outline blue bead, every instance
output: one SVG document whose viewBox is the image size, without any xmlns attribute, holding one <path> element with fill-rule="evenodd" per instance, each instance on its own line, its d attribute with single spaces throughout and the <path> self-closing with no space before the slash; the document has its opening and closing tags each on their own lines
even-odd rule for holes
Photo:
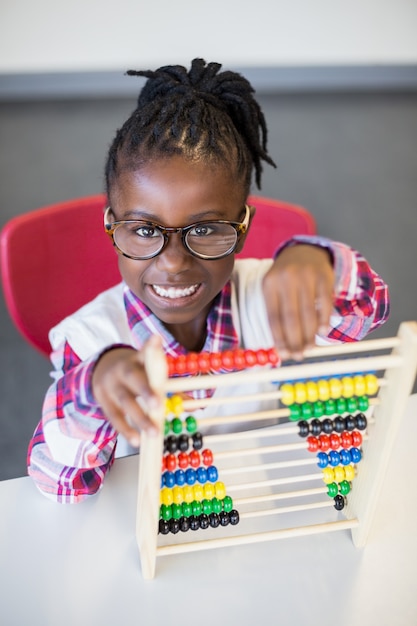
<svg viewBox="0 0 417 626">
<path fill-rule="evenodd" d="M 218 480 L 218 471 L 216 467 L 212 465 L 207 468 L 207 473 L 208 479 L 209 481 L 214 483 L 215 482 Z"/>
<path fill-rule="evenodd" d="M 352 448 L 351 447 L 350 452 L 352 458 L 352 462 L 355 463 L 359 463 L 362 457 L 361 451 L 357 448 Z"/>
<path fill-rule="evenodd" d="M 340 456 L 341 464 L 343 465 L 347 465 L 351 463 L 352 462 L 352 458 L 349 450 L 345 449 L 342 449 L 340 452 Z"/>
<path fill-rule="evenodd" d="M 188 485 L 192 485 L 196 483 L 197 478 L 195 470 L 191 468 L 190 468 L 186 470 L 185 474 L 185 478 Z"/>
<path fill-rule="evenodd" d="M 204 467 L 199 467 L 197 470 L 197 479 L 201 484 L 205 484 L 203 483 L 207 482 L 208 477 L 208 473 L 206 468 Z"/>
<path fill-rule="evenodd" d="M 329 454 L 329 462 L 331 466 L 335 467 L 339 465 L 341 461 L 341 458 L 340 453 L 334 450 L 332 450 Z"/>
<path fill-rule="evenodd" d="M 179 469 L 175 471 L 175 481 L 176 485 L 181 486 L 185 484 L 186 480 L 185 476 L 185 472 L 181 469 Z"/>
<path fill-rule="evenodd" d="M 173 472 L 171 472 L 167 471 L 163 473 L 163 482 L 164 486 L 171 488 L 175 485 L 175 477 Z"/>
<path fill-rule="evenodd" d="M 323 452 L 319 452 L 317 455 L 317 464 L 319 468 L 323 468 L 327 467 L 328 463 L 328 458 L 327 454 Z"/>
</svg>

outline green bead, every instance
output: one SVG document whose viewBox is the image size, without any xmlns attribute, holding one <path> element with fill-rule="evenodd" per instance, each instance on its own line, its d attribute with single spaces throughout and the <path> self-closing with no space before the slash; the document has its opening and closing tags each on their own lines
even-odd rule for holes
<svg viewBox="0 0 417 626">
<path fill-rule="evenodd" d="M 323 401 L 320 401 L 320 400 L 313 403 L 313 417 L 318 418 L 322 417 L 324 415 L 325 407 Z"/>
<path fill-rule="evenodd" d="M 212 503 L 211 501 L 207 499 L 203 499 L 202 501 L 202 505 L 203 513 L 207 515 L 209 515 L 213 512 L 213 508 Z"/>
<path fill-rule="evenodd" d="M 303 419 L 308 419 L 312 417 L 313 413 L 313 408 L 311 403 L 306 402 L 301 405 L 301 414 Z"/>
<path fill-rule="evenodd" d="M 164 426 L 164 436 L 167 436 L 170 432 L 171 425 L 170 421 L 166 420 L 165 419 Z"/>
<path fill-rule="evenodd" d="M 192 508 L 191 503 L 185 502 L 183 502 L 181 506 L 182 506 L 182 510 L 183 516 L 188 517 L 192 515 Z"/>
<path fill-rule="evenodd" d="M 170 505 L 166 505 L 162 504 L 160 508 L 160 518 L 161 518 L 168 521 L 169 520 L 172 518 L 172 509 Z"/>
<path fill-rule="evenodd" d="M 217 513 L 217 514 L 221 512 L 223 508 L 222 505 L 222 503 L 218 498 L 214 497 L 211 501 L 212 508 L 212 512 Z"/>
<path fill-rule="evenodd" d="M 340 494 L 345 495 L 346 495 L 350 492 L 351 488 L 350 483 L 346 480 L 344 480 L 340 482 L 339 485 Z"/>
<path fill-rule="evenodd" d="M 326 416 L 332 415 L 336 413 L 336 404 L 334 400 L 332 399 L 330 399 L 325 401 L 325 408 L 324 412 Z"/>
<path fill-rule="evenodd" d="M 327 493 L 329 497 L 334 498 L 338 493 L 338 485 L 334 482 L 333 482 L 329 484 L 328 485 Z"/>
<path fill-rule="evenodd" d="M 369 400 L 367 396 L 362 396 L 358 398 L 358 409 L 361 411 L 365 411 L 368 409 L 369 405 Z"/>
<path fill-rule="evenodd" d="M 289 407 L 290 413 L 290 418 L 289 416 L 290 421 L 296 421 L 300 419 L 301 417 L 301 409 L 300 405 L 296 404 L 294 404 Z"/>
<path fill-rule="evenodd" d="M 172 509 L 172 517 L 175 519 L 179 519 L 181 516 L 182 518 L 183 512 L 182 506 L 181 504 L 173 503 L 174 504 L 170 505 Z"/>
<path fill-rule="evenodd" d="M 352 397 L 347 399 L 346 404 L 347 410 L 349 413 L 353 413 L 357 411 L 358 409 L 358 400 L 356 397 Z"/>
<path fill-rule="evenodd" d="M 347 403 L 345 398 L 342 397 L 336 400 L 336 412 L 339 414 L 346 412 Z"/>
<path fill-rule="evenodd" d="M 178 434 L 179 434 L 182 432 L 183 428 L 183 424 L 181 419 L 177 417 L 172 420 L 171 425 L 173 433 Z"/>
<path fill-rule="evenodd" d="M 191 504 L 192 510 L 192 514 L 195 515 L 201 515 L 202 511 L 202 505 L 200 501 L 194 500 Z"/>
<path fill-rule="evenodd" d="M 188 433 L 192 434 L 196 432 L 197 430 L 197 422 L 193 415 L 191 415 L 187 417 L 185 421 L 186 425 L 186 429 Z"/>
<path fill-rule="evenodd" d="M 227 512 L 230 512 L 233 508 L 233 502 L 231 497 L 229 496 L 225 496 L 225 497 L 222 502 L 223 502 L 223 510 Z"/>
</svg>

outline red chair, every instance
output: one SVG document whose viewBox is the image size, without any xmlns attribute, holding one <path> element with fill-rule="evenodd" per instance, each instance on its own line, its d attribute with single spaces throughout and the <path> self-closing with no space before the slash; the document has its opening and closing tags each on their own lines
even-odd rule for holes
<svg viewBox="0 0 417 626">
<path fill-rule="evenodd" d="M 51 351 L 47 333 L 54 325 L 92 299 L 102 291 L 120 282 L 116 254 L 103 228 L 104 194 L 76 199 L 39 209 L 11 219 L 3 228 L 0 235 L 1 274 L 6 304 L 12 320 L 25 339 L 47 357 Z M 274 200 L 253 196 L 248 199 L 257 209 L 243 252 L 238 257 L 262 258 L 271 256 L 279 243 L 294 234 L 314 234 L 317 229 L 312 215 L 301 207 Z"/>
</svg>

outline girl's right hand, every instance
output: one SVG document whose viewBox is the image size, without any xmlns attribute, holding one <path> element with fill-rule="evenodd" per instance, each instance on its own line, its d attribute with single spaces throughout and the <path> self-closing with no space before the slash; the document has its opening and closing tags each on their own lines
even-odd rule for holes
<svg viewBox="0 0 417 626">
<path fill-rule="evenodd" d="M 152 389 L 145 369 L 143 352 L 128 348 L 118 347 L 107 351 L 100 358 L 95 367 L 92 378 L 92 387 L 94 396 L 101 407 L 106 417 L 115 429 L 127 439 L 132 446 L 138 447 L 140 442 L 140 431 L 157 432 L 158 427 L 149 416 L 149 412 L 160 408 L 161 399 Z"/>
</svg>

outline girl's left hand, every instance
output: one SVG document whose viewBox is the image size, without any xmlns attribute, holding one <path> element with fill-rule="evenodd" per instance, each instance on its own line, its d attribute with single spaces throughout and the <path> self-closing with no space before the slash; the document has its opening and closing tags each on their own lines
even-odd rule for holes
<svg viewBox="0 0 417 626">
<path fill-rule="evenodd" d="M 314 346 L 316 334 L 327 335 L 333 302 L 334 272 L 329 252 L 325 249 L 314 245 L 298 244 L 283 249 L 263 279 L 263 288 L 269 321 L 276 349 L 283 360 L 291 358 L 301 361 L 305 350 Z"/>
</svg>

